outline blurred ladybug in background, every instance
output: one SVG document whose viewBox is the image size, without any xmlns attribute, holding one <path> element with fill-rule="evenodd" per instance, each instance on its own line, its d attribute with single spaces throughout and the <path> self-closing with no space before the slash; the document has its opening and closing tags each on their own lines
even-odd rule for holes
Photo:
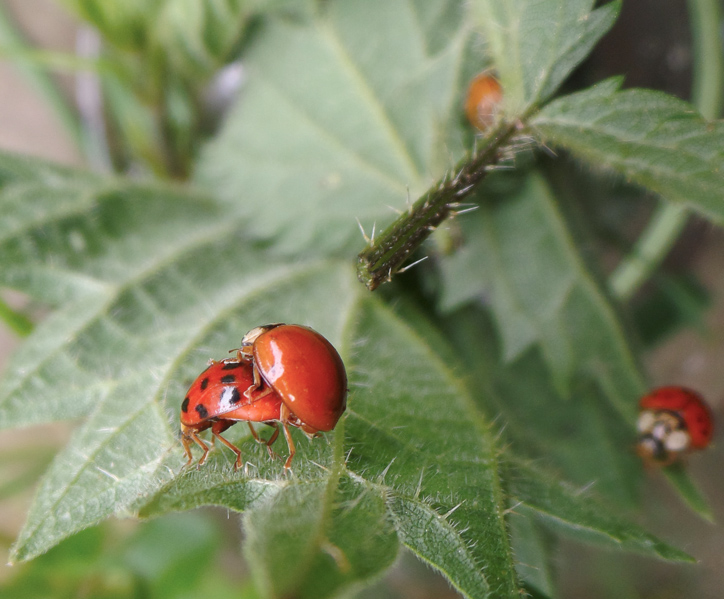
<svg viewBox="0 0 724 599">
<path fill-rule="evenodd" d="M 710 443 L 713 432 L 713 416 L 710 409 L 701 396 L 692 390 L 677 386 L 668 386 L 653 390 L 641 399 L 639 405 L 640 411 L 637 423 L 638 434 L 637 453 L 647 464 L 665 466 L 678 461 L 688 453 L 706 448 Z"/>
<path fill-rule="evenodd" d="M 212 434 L 236 454 L 235 471 L 242 463 L 240 450 L 219 434 L 238 421 L 247 421 L 254 438 L 261 442 L 250 422 L 262 422 L 276 429 L 266 444 L 272 457 L 271 445 L 278 436 L 280 423 L 288 444 L 289 454 L 284 467 L 288 470 L 295 454 L 295 447 L 287 426 L 299 427 L 311 438 L 320 432 L 332 430 L 346 408 L 347 380 L 344 365 L 335 348 L 321 335 L 312 329 L 298 325 L 270 324 L 255 328 L 245 335 L 235 358 L 212 363 L 192 384 L 182 404 L 181 415 L 182 443 L 189 459 L 187 465 L 192 463 L 191 442 L 198 444 L 204 451 L 198 465 L 204 464 L 210 448 L 197 436 L 199 432 L 211 428 Z"/>
<path fill-rule="evenodd" d="M 496 114 L 503 99 L 502 87 L 496 78 L 491 75 L 489 71 L 484 71 L 473 78 L 469 86 L 465 103 L 465 113 L 471 125 L 480 131 L 485 131 L 494 123 Z"/>
</svg>

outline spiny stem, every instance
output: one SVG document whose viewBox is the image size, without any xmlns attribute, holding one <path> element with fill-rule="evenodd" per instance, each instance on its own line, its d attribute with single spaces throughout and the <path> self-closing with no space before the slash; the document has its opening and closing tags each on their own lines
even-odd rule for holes
<svg viewBox="0 0 724 599">
<path fill-rule="evenodd" d="M 479 150 L 472 157 L 468 156 L 455 166 L 453 170 L 436 183 L 405 212 L 376 238 L 371 240 L 369 246 L 358 255 L 357 275 L 360 281 L 372 292 L 382 283 L 390 281 L 393 275 L 398 272 L 409 257 L 445 219 L 453 216 L 462 201 L 472 193 L 479 182 L 483 180 L 490 167 L 500 160 L 503 148 L 517 130 L 517 123 L 502 122 L 478 143 Z"/>
</svg>

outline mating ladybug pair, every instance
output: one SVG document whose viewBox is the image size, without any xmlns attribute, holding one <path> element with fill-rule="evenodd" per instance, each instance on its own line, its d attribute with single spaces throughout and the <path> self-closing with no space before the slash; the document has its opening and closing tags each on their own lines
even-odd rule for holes
<svg viewBox="0 0 724 599">
<path fill-rule="evenodd" d="M 235 358 L 211 362 L 209 366 L 192 384 L 182 404 L 180 417 L 182 434 L 181 440 L 188 458 L 187 466 L 192 463 L 191 442 L 204 449 L 198 465 L 205 463 L 210 447 L 198 437 L 198 433 L 210 428 L 214 439 L 218 439 L 236 454 L 234 469 L 238 469 L 242 463 L 241 451 L 220 434 L 238 421 L 246 421 L 255 440 L 262 442 L 251 423 L 262 422 L 273 427 L 274 432 L 266 443 L 270 456 L 275 456 L 270 446 L 277 440 L 280 425 L 290 450 L 284 467 L 288 470 L 296 451 L 287 425 L 299 428 L 312 438 L 322 431 L 332 430 L 346 408 L 347 382 L 345 367 L 337 351 L 323 336 L 310 328 L 298 325 L 270 324 L 252 329 L 245 335 Z"/>
<path fill-rule="evenodd" d="M 638 435 L 637 452 L 646 464 L 665 466 L 678 461 L 689 452 L 706 448 L 710 443 L 713 432 L 713 415 L 702 397 L 694 391 L 679 386 L 669 386 L 655 389 L 641 399 L 639 405 L 640 411 L 637 423 Z"/>
</svg>

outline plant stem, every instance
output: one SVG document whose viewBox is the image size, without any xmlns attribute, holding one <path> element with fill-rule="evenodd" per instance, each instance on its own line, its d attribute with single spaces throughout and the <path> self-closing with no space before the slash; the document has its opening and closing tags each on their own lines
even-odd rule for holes
<svg viewBox="0 0 724 599">
<path fill-rule="evenodd" d="M 694 55 L 692 100 L 705 118 L 714 119 L 721 114 L 724 59 L 720 35 L 721 13 L 718 0 L 688 0 L 691 23 Z M 623 259 L 610 278 L 610 286 L 613 293 L 622 301 L 629 300 L 660 264 L 684 228 L 688 217 L 688 210 L 680 206 L 662 202 L 657 208 L 651 220 L 639 238 L 630 255 Z"/>
<path fill-rule="evenodd" d="M 502 122 L 483 138 L 479 144 L 480 148 L 474 155 L 466 157 L 436 183 L 378 237 L 370 239 L 368 247 L 359 254 L 357 272 L 359 280 L 372 292 L 382 283 L 390 281 L 394 274 L 401 271 L 402 266 L 409 257 L 445 219 L 454 216 L 462 201 L 472 193 L 479 182 L 483 180 L 490 167 L 500 160 L 503 146 L 508 142 L 517 129 L 516 124 Z"/>
<path fill-rule="evenodd" d="M 0 47 L 10 52 L 16 51 L 18 55 L 13 57 L 14 66 L 48 103 L 72 138 L 79 150 L 83 150 L 83 136 L 80 124 L 76 114 L 46 71 L 45 67 L 38 62 L 19 55 L 30 50 L 30 46 L 24 40 L 17 27 L 7 13 L 5 8 L 0 3 Z M 50 57 L 53 53 L 47 53 Z"/>
<path fill-rule="evenodd" d="M 0 321 L 2 321 L 14 332 L 20 337 L 27 337 L 32 331 L 35 325 L 28 318 L 19 312 L 13 309 L 0 297 Z"/>
</svg>

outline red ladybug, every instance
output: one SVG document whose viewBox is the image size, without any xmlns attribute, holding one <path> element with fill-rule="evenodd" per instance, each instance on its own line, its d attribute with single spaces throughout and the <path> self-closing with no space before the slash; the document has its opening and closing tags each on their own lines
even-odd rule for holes
<svg viewBox="0 0 724 599">
<path fill-rule="evenodd" d="M 198 465 L 204 464 L 210 448 L 197 436 L 199 432 L 212 428 L 212 434 L 228 447 L 236 454 L 235 470 L 241 465 L 241 451 L 219 434 L 238 421 L 247 421 L 255 438 L 259 440 L 258 436 L 250 423 L 279 420 L 281 409 L 281 398 L 268 387 L 256 387 L 250 395 L 244 394 L 253 384 L 253 370 L 250 361 L 234 359 L 220 361 L 213 361 L 207 369 L 194 381 L 182 403 L 180 417 L 182 433 L 182 443 L 188 458 L 187 467 L 193 460 L 190 445 L 192 441 L 199 445 L 204 451 Z M 268 447 L 276 440 L 277 430 L 268 443 Z"/>
<path fill-rule="evenodd" d="M 347 379 L 343 363 L 333 346 L 323 337 L 311 329 L 297 325 L 270 324 L 252 329 L 244 338 L 235 358 L 212 363 L 192 384 L 182 404 L 181 415 L 182 443 L 189 459 L 187 465 L 192 463 L 191 442 L 198 444 L 204 452 L 198 463 L 203 465 L 210 449 L 198 436 L 199 432 L 211 428 L 212 434 L 236 454 L 235 469 L 241 466 L 241 451 L 219 434 L 238 421 L 247 421 L 254 438 L 261 442 L 250 422 L 263 422 L 277 429 L 266 443 L 272 456 L 271 445 L 278 438 L 280 423 L 290 451 L 284 467 L 288 469 L 295 454 L 295 447 L 287 425 L 299 427 L 311 438 L 321 431 L 331 431 L 346 407 Z"/>
<path fill-rule="evenodd" d="M 488 129 L 495 120 L 496 114 L 503 99 L 502 87 L 496 78 L 491 75 L 489 71 L 484 71 L 476 76 L 471 82 L 467 94 L 465 104 L 465 112 L 468 119 L 472 126 L 481 131 Z"/>
<path fill-rule="evenodd" d="M 321 335 L 310 328 L 298 325 L 271 324 L 253 328 L 243 338 L 239 356 L 246 356 L 252 360 L 254 368 L 254 386 L 246 391 L 249 398 L 263 389 L 266 383 L 281 399 L 286 409 L 281 419 L 282 425 L 286 420 L 291 424 L 300 428 L 309 436 L 313 436 L 319 431 L 329 431 L 333 429 L 346 408 L 347 382 L 345 367 L 336 349 Z M 295 452 L 288 432 L 284 426 L 291 453 L 286 468 Z"/>
<path fill-rule="evenodd" d="M 668 465 L 677 461 L 689 452 L 706 448 L 711 440 L 713 432 L 713 416 L 710 409 L 700 395 L 694 391 L 679 386 L 668 386 L 653 390 L 639 401 L 640 412 L 637 424 L 638 433 L 637 452 L 647 463 L 659 465 Z"/>
</svg>

